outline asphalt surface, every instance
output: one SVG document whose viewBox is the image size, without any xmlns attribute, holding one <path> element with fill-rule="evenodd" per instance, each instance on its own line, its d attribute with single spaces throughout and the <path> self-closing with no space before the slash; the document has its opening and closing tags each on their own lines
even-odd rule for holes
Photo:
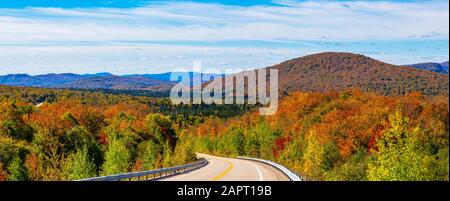
<svg viewBox="0 0 450 201">
<path fill-rule="evenodd" d="M 252 161 L 240 159 L 219 157 L 203 154 L 198 154 L 199 157 L 203 157 L 210 162 L 206 166 L 196 170 L 190 172 L 169 177 L 160 180 L 165 181 L 287 181 L 289 180 L 282 172 L 275 168 L 269 165 L 263 163 Z"/>
</svg>

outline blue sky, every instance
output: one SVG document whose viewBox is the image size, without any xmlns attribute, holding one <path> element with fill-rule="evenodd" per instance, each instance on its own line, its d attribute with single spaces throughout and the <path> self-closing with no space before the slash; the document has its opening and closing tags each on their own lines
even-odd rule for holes
<svg viewBox="0 0 450 201">
<path fill-rule="evenodd" d="M 157 4 L 165 1 L 157 0 L 16 0 L 3 3 L 0 7 L 7 8 L 15 8 L 38 7 L 48 7 L 71 8 L 96 8 L 100 7 L 121 8 L 129 8 L 146 6 L 150 4 Z M 275 2 L 270 0 L 198 0 L 194 1 L 194 0 L 190 2 L 209 3 L 221 4 L 232 5 L 245 6 L 264 5 L 279 5 Z M 176 2 L 176 0 L 170 0 L 164 2 Z"/>
<path fill-rule="evenodd" d="M 193 60 L 201 60 L 205 69 L 251 69 L 276 64 L 285 60 L 314 53 L 329 51 L 353 52 L 366 55 L 392 64 L 405 64 L 429 61 L 440 62 L 448 60 L 449 50 L 449 4 L 447 0 L 383 1 L 347 1 L 339 0 L 317 1 L 283 0 L 257 0 L 237 1 L 213 0 L 179 1 L 123 0 L 17 0 L 0 3 L 0 74 L 19 73 L 37 74 L 70 72 L 77 73 L 91 73 L 108 71 L 117 74 L 150 73 L 166 72 L 190 67 Z"/>
</svg>

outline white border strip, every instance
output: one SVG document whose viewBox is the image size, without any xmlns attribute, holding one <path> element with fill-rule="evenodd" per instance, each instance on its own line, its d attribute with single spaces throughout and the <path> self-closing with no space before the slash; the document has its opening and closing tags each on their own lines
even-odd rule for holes
<svg viewBox="0 0 450 201">
<path fill-rule="evenodd" d="M 302 178 L 298 175 L 295 173 L 291 171 L 287 168 L 281 165 L 271 161 L 262 159 L 253 158 L 247 157 L 243 157 L 239 156 L 235 158 L 239 159 L 250 160 L 259 162 L 267 164 L 274 167 L 278 169 L 282 172 L 292 181 L 302 181 Z"/>
</svg>

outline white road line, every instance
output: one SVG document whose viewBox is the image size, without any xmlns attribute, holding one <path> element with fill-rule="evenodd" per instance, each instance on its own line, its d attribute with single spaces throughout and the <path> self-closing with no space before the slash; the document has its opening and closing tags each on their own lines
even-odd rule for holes
<svg viewBox="0 0 450 201">
<path fill-rule="evenodd" d="M 261 172 L 258 166 L 251 162 L 247 161 L 244 162 L 251 164 L 254 168 L 255 167 L 259 175 L 259 181 L 263 181 L 263 177 Z"/>
</svg>

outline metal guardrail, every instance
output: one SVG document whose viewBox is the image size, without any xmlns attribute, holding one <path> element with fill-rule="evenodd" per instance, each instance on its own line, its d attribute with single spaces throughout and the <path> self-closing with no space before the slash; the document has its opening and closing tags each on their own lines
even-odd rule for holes
<svg viewBox="0 0 450 201">
<path fill-rule="evenodd" d="M 267 160 L 254 158 L 248 157 L 242 157 L 238 156 L 237 158 L 239 159 L 250 160 L 267 164 L 268 165 L 272 166 L 279 170 L 284 174 L 292 181 L 301 181 L 303 180 L 302 177 L 294 172 L 283 166 L 274 162 Z"/>
<path fill-rule="evenodd" d="M 153 170 L 137 172 L 133 172 L 121 174 L 89 178 L 77 180 L 75 181 L 141 181 L 152 180 L 168 176 L 179 174 L 198 169 L 207 165 L 208 161 L 205 159 L 200 159 L 199 161 L 189 164 L 174 167 L 164 168 Z"/>
</svg>

